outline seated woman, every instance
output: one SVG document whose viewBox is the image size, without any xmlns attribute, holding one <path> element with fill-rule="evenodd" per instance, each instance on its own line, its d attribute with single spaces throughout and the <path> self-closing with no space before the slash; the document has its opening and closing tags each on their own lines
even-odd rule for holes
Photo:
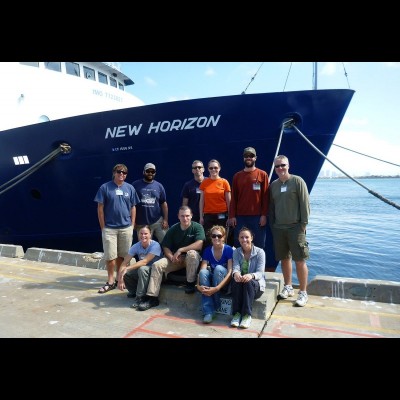
<svg viewBox="0 0 400 400">
<path fill-rule="evenodd" d="M 232 293 L 232 312 L 234 315 L 231 323 L 231 327 L 249 328 L 252 320 L 252 307 L 255 299 L 259 298 L 265 290 L 266 284 L 264 275 L 265 263 L 265 254 L 264 250 L 258 247 L 253 244 L 254 235 L 248 228 L 242 227 L 239 232 L 238 238 L 239 238 L 240 247 L 236 248 L 233 253 L 233 267 L 231 287 Z"/>
<path fill-rule="evenodd" d="M 152 239 L 152 233 L 149 226 L 145 225 L 139 229 L 139 241 L 130 248 L 122 263 L 119 271 L 118 284 L 118 288 L 121 290 L 128 289 L 128 298 L 136 298 L 131 306 L 133 308 L 137 308 L 141 300 L 146 294 L 150 278 L 152 264 L 163 256 L 163 253 L 160 244 L 156 241 Z M 137 256 L 138 261 L 130 264 L 130 262 L 134 256 Z"/>
<path fill-rule="evenodd" d="M 209 324 L 215 317 L 215 313 L 220 306 L 220 293 L 222 288 L 227 289 L 231 280 L 233 248 L 225 243 L 226 233 L 224 226 L 215 225 L 211 227 L 209 235 L 211 240 L 211 246 L 206 247 L 203 252 L 198 279 L 199 283 L 197 286 L 202 295 L 202 308 L 204 316 L 203 322 Z"/>
</svg>

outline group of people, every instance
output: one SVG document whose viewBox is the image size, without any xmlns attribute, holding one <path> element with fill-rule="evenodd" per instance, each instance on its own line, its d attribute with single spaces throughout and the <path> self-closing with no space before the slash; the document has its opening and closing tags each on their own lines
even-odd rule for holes
<svg viewBox="0 0 400 400">
<path fill-rule="evenodd" d="M 101 185 L 95 197 L 108 278 L 104 286 L 99 289 L 99 293 L 105 293 L 116 288 L 128 291 L 127 297 L 134 299 L 132 307 L 142 312 L 159 304 L 159 294 L 163 277 L 167 277 L 170 272 L 186 269 L 186 280 L 185 293 L 192 294 L 198 290 L 202 297 L 203 323 L 211 323 L 220 305 L 220 297 L 223 293 L 232 295 L 232 327 L 247 328 L 251 325 L 253 301 L 263 294 L 266 285 L 264 272 L 270 270 L 266 264 L 265 245 L 268 220 L 273 236 L 276 261 L 280 261 L 285 284 L 277 298 L 284 299 L 294 296 L 292 281 L 292 260 L 294 260 L 300 289 L 295 305 L 303 306 L 308 302 L 307 290 L 308 269 L 306 263 L 309 255 L 306 231 L 310 210 L 307 185 L 300 176 L 289 174 L 289 159 L 281 154 L 273 159 L 278 179 L 269 184 L 268 174 L 255 166 L 257 156 L 254 147 L 246 147 L 243 152 L 244 169 L 234 175 L 231 187 L 228 181 L 220 176 L 221 165 L 217 159 L 210 160 L 207 165 L 209 177 L 204 176 L 204 165 L 199 159 L 192 162 L 193 179 L 184 184 L 181 192 L 182 204 L 178 211 L 178 222 L 170 227 L 168 221 L 168 208 L 164 186 L 155 180 L 156 166 L 150 162 L 144 166 L 143 178 L 130 184 L 126 182 L 128 168 L 123 164 L 117 164 L 112 171 L 112 180 Z M 233 242 L 229 243 L 228 231 L 234 231 Z M 134 230 L 139 240 L 132 245 Z M 152 239 L 154 234 L 158 241 Z"/>
</svg>

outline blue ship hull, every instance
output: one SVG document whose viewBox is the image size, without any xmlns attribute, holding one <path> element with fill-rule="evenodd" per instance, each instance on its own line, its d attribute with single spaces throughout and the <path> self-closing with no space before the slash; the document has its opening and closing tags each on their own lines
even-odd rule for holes
<svg viewBox="0 0 400 400">
<path fill-rule="evenodd" d="M 0 243 L 20 245 L 25 249 L 35 247 L 87 252 L 102 252 L 101 234 L 97 217 L 97 205 L 93 200 L 96 192 L 101 184 L 111 179 L 111 168 L 118 163 L 125 163 L 129 169 L 127 183 L 142 177 L 143 166 L 150 161 L 158 167 L 156 178 L 166 188 L 170 225 L 178 221 L 177 212 L 181 202 L 180 194 L 183 183 L 192 178 L 191 166 L 192 160 L 199 159 L 205 164 L 214 157 L 221 162 L 221 176 L 232 182 L 233 174 L 243 167 L 242 151 L 247 146 L 255 147 L 258 155 L 257 166 L 269 173 L 277 147 L 283 121 L 291 116 L 296 122 L 296 126 L 318 149 L 327 154 L 354 93 L 354 90 L 337 89 L 238 95 L 172 102 L 90 114 L 22 127 L 0 132 L 0 196 Z M 291 164 L 291 173 L 302 176 L 311 190 L 325 160 L 293 128 L 285 129 L 279 153 L 288 156 Z M 67 154 L 60 154 L 10 189 L 5 191 L 5 184 L 57 149 L 62 142 L 68 144 L 72 150 Z M 30 162 L 16 165 L 13 156 Z"/>
</svg>

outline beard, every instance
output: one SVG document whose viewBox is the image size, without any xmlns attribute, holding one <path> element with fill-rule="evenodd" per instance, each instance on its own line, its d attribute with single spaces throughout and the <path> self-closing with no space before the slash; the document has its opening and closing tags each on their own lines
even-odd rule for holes
<svg viewBox="0 0 400 400">
<path fill-rule="evenodd" d="M 244 163 L 245 167 L 253 167 L 255 165 L 255 161 L 253 159 L 251 160 L 246 160 Z"/>
</svg>

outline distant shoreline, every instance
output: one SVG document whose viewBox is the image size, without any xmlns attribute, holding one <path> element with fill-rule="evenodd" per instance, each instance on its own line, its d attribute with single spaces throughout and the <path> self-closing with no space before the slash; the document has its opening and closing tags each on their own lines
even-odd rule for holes
<svg viewBox="0 0 400 400">
<path fill-rule="evenodd" d="M 390 178 L 400 178 L 400 175 L 389 176 L 385 175 L 370 175 L 366 176 L 355 176 L 350 178 L 359 179 L 363 179 Z M 350 179 L 349 177 L 345 176 L 336 176 L 332 177 L 324 176 L 320 176 L 316 179 Z"/>
</svg>

